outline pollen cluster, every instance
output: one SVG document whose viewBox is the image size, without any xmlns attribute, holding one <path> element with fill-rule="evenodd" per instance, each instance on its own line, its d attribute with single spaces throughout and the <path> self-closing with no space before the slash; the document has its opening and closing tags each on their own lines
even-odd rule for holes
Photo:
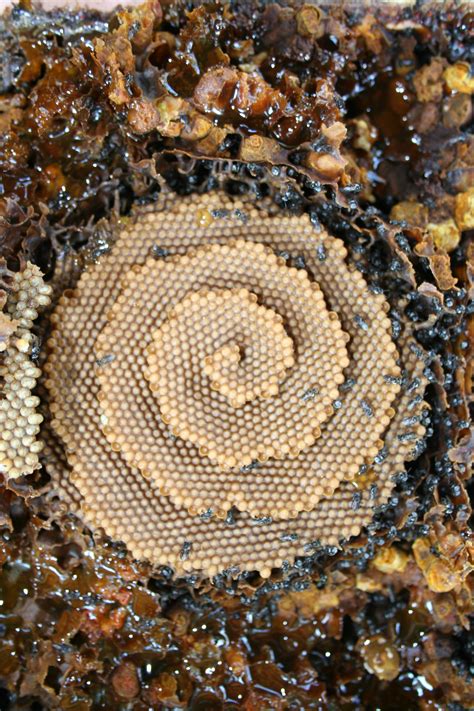
<svg viewBox="0 0 474 711">
<path fill-rule="evenodd" d="M 394 476 L 402 470 L 424 432 L 420 419 L 423 404 L 423 363 L 408 331 L 395 344 L 385 296 L 370 290 L 361 273 L 350 262 L 343 242 L 312 226 L 306 215 L 290 216 L 216 193 L 179 199 L 168 196 L 160 205 L 143 209 L 121 227 L 108 253 L 84 272 L 75 290 L 63 294 L 54 314 L 46 372 L 54 434 L 62 440 L 71 470 L 67 487 L 55 462 L 57 447 L 47 448 L 53 476 L 67 497 L 72 485 L 78 490 L 85 519 L 111 536 L 123 540 L 136 556 L 183 571 L 213 575 L 222 569 L 259 570 L 262 575 L 321 544 L 336 545 L 358 533 L 371 518 L 374 507 L 388 500 Z"/>
<path fill-rule="evenodd" d="M 6 336 L 0 339 L 0 380 L 2 384 L 2 396 L 0 400 L 0 471 L 10 478 L 16 478 L 22 475 L 31 473 L 39 467 L 38 455 L 43 445 L 37 438 L 43 417 L 36 410 L 40 400 L 32 391 L 41 372 L 31 360 L 34 337 L 30 329 L 40 310 L 50 303 L 51 287 L 43 282 L 41 271 L 35 265 L 28 263 L 23 271 L 14 274 L 10 293 L 4 304 L 7 313 L 1 314 L 0 328 Z"/>
</svg>

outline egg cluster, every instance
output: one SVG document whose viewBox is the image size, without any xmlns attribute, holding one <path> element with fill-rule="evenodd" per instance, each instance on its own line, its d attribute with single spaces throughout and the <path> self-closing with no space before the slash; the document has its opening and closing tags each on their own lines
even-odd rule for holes
<svg viewBox="0 0 474 711">
<path fill-rule="evenodd" d="M 223 569 L 259 570 L 262 575 L 321 544 L 339 545 L 372 519 L 373 507 L 387 501 L 395 478 L 425 432 L 419 418 L 423 407 L 423 364 L 409 332 L 402 332 L 395 345 L 385 297 L 370 290 L 361 273 L 350 262 L 343 242 L 313 227 L 306 215 L 292 216 L 217 193 L 178 199 L 170 194 L 158 205 L 143 209 L 120 227 L 109 252 L 84 272 L 75 290 L 63 294 L 54 314 L 46 369 L 54 434 L 64 443 L 70 472 L 57 465 L 57 447 L 49 446 L 46 461 L 66 499 L 75 486 L 87 521 L 126 543 L 135 555 L 185 571 L 212 575 Z"/>
</svg>

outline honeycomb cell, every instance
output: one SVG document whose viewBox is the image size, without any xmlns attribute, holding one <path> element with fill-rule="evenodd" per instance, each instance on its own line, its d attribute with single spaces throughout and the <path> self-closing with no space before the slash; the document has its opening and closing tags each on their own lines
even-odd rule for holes
<svg viewBox="0 0 474 711">
<path fill-rule="evenodd" d="M 424 430 L 419 418 L 423 407 L 423 363 L 408 331 L 393 342 L 386 298 L 371 291 L 360 272 L 349 262 L 343 242 L 313 227 L 306 215 L 292 216 L 218 193 L 188 197 L 163 196 L 160 204 L 142 209 L 118 231 L 112 250 L 85 271 L 74 292 L 62 297 L 54 315 L 47 370 L 54 430 L 64 443 L 74 485 L 81 494 L 86 520 L 123 540 L 136 556 L 173 566 L 178 572 L 198 571 L 211 576 L 223 569 L 258 570 L 265 577 L 275 566 L 311 551 L 316 541 L 333 546 L 356 534 L 371 519 L 373 508 L 387 500 L 393 485 L 393 476 L 404 468 Z M 212 218 L 204 223 L 199 217 L 204 209 Z"/>
</svg>

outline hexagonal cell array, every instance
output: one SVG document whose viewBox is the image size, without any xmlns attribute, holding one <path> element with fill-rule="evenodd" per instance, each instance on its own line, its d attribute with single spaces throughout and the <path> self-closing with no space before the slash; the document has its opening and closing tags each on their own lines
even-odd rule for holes
<svg viewBox="0 0 474 711">
<path fill-rule="evenodd" d="M 185 571 L 212 575 L 223 569 L 259 570 L 261 574 L 310 551 L 316 540 L 332 546 L 357 533 L 371 519 L 373 508 L 387 500 L 396 475 L 425 431 L 419 420 L 423 405 L 423 361 L 415 355 L 410 332 L 393 342 L 386 298 L 370 291 L 362 275 L 348 261 L 343 242 L 312 226 L 308 217 L 282 214 L 216 193 L 201 196 L 163 198 L 161 204 L 143 209 L 121 227 L 110 251 L 84 272 L 75 290 L 62 295 L 52 319 L 54 326 L 46 369 L 55 434 L 63 441 L 71 469 L 70 480 L 82 495 L 82 510 L 89 523 L 124 541 L 135 555 Z M 54 450 L 49 455 L 53 470 Z"/>
</svg>

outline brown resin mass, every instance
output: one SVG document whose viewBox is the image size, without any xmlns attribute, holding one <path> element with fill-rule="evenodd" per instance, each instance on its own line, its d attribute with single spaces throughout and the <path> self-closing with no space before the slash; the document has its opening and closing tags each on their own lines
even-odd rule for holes
<svg viewBox="0 0 474 711">
<path fill-rule="evenodd" d="M 370 290 L 361 273 L 350 263 L 343 242 L 315 229 L 306 215 L 291 216 L 217 193 L 181 198 L 169 195 L 123 224 L 109 252 L 84 272 L 76 289 L 63 295 L 52 318 L 54 327 L 46 369 L 54 431 L 65 444 L 71 481 L 81 495 L 81 509 L 90 524 L 125 542 L 135 555 L 185 571 L 213 575 L 223 569 L 258 570 L 266 577 L 274 567 L 309 552 L 315 544 L 336 545 L 359 532 L 390 494 L 394 476 L 402 470 L 424 432 L 421 421 L 424 362 L 414 353 L 411 334 L 405 331 L 394 345 L 384 296 Z M 48 447 L 46 462 L 66 498 L 71 498 L 71 485 L 61 480 L 56 447 Z"/>
</svg>

